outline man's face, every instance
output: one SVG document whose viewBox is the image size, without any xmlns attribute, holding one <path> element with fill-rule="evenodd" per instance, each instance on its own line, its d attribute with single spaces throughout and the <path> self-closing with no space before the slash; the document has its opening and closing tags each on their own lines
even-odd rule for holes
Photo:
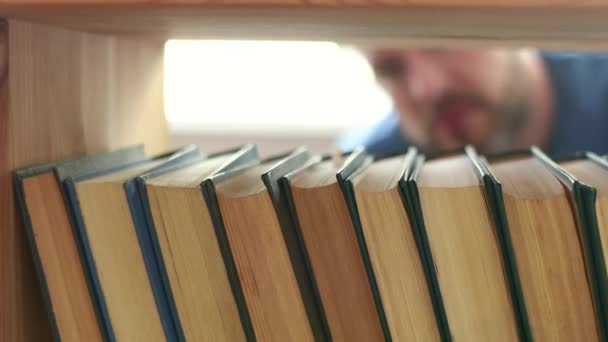
<svg viewBox="0 0 608 342">
<path fill-rule="evenodd" d="M 410 141 L 427 150 L 455 148 L 470 143 L 484 151 L 508 148 L 514 144 L 526 116 L 528 104 L 526 93 L 527 84 L 518 54 L 507 50 L 449 50 L 439 49 L 417 50 L 402 50 L 382 49 L 367 53 L 367 55 L 378 80 L 391 96 L 401 117 L 401 127 Z"/>
</svg>

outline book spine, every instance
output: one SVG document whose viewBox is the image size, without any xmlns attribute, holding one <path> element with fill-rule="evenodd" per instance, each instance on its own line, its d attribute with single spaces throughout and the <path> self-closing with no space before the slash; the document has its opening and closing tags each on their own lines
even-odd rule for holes
<svg viewBox="0 0 608 342">
<path fill-rule="evenodd" d="M 597 194 L 595 189 L 576 181 L 573 186 L 572 191 L 572 195 L 576 204 L 577 222 L 580 226 L 581 230 L 582 245 L 588 270 L 588 275 L 591 279 L 591 284 L 600 335 L 602 341 L 608 341 L 608 324 L 607 320 L 608 316 L 608 283 L 606 271 L 606 264 L 604 259 L 595 206 L 596 198 Z"/>
<path fill-rule="evenodd" d="M 202 193 L 210 215 L 214 228 L 217 240 L 224 263 L 231 288 L 237 307 L 244 333 L 248 342 L 255 342 L 256 338 L 250 316 L 241 284 L 239 279 L 235 261 L 231 251 L 230 244 L 226 233 L 215 190 L 215 186 L 212 179 L 207 179 L 201 185 Z"/>
<path fill-rule="evenodd" d="M 171 312 L 174 317 L 179 341 L 185 341 L 185 336 L 181 324 L 177 307 L 163 257 L 150 206 L 149 199 L 144 178 L 138 177 L 136 179 L 136 186 L 139 193 L 143 211 L 142 216 L 149 233 L 151 245 L 160 276 L 160 280 L 166 290 L 167 298 Z"/>
<path fill-rule="evenodd" d="M 570 198 L 573 202 L 576 223 L 579 229 L 579 234 L 593 300 L 600 340 L 608 342 L 608 282 L 606 268 L 596 216 L 595 204 L 597 195 L 595 189 L 578 181 L 575 177 L 558 165 L 537 147 L 530 147 L 530 153 L 546 167 L 569 191 Z"/>
<path fill-rule="evenodd" d="M 375 274 L 373 268 L 362 228 L 359 214 L 354 193 L 353 185 L 351 181 L 347 180 L 346 181 L 340 182 L 340 184 L 347 206 L 354 228 L 361 256 L 365 267 L 376 308 L 381 327 L 386 341 L 388 342 L 392 341 L 392 337 L 380 295 Z"/>
<path fill-rule="evenodd" d="M 493 220 L 499 242 L 503 263 L 507 276 L 508 284 L 517 321 L 520 338 L 523 341 L 533 341 L 532 333 L 529 323 L 525 300 L 516 261 L 509 229 L 506 216 L 506 211 L 504 207 L 504 201 L 502 197 L 502 188 L 500 183 L 496 183 L 484 176 L 484 190 L 488 199 L 488 203 Z"/>
<path fill-rule="evenodd" d="M 43 300 L 47 309 L 47 313 L 55 341 L 62 341 L 55 316 L 44 271 L 42 265 L 35 238 L 31 220 L 26 203 L 25 194 L 23 187 L 23 178 L 15 172 L 14 179 L 14 184 L 17 200 L 24 226 L 25 226 L 26 234 L 30 247 L 42 294 Z"/>
<path fill-rule="evenodd" d="M 293 229 L 295 237 L 297 241 L 298 247 L 302 254 L 302 260 L 310 281 L 311 290 L 313 294 L 313 298 L 315 302 L 325 334 L 325 339 L 328 341 L 332 341 L 331 330 L 329 326 L 321 298 L 320 292 L 317 283 L 308 252 L 306 248 L 302 233 L 295 209 L 295 204 L 289 183 L 289 179 L 286 175 L 279 179 L 279 185 L 281 189 L 285 203 L 288 208 L 289 214 L 293 223 Z"/>
<path fill-rule="evenodd" d="M 491 172 L 484 159 L 477 154 L 473 147 L 467 145 L 465 152 L 473 164 L 475 170 L 483 185 L 484 193 L 498 241 L 504 269 L 517 324 L 518 333 L 521 341 L 532 342 L 533 338 L 530 326 L 522 287 L 512 242 L 504 205 L 501 185 L 496 178 Z"/>
<path fill-rule="evenodd" d="M 270 169 L 262 175 L 262 179 L 272 200 L 276 215 L 280 225 L 291 263 L 315 340 L 321 342 L 330 341 L 331 337 L 328 324 L 317 293 L 315 288 L 314 281 L 307 265 L 307 255 L 300 240 L 296 220 L 291 210 L 290 193 L 286 193 L 280 184 L 280 180 L 286 175 L 304 166 L 311 160 L 311 156 L 306 148 L 298 148 L 280 160 Z"/>
<path fill-rule="evenodd" d="M 411 175 L 407 175 L 408 179 L 403 179 L 399 181 L 399 187 L 402 199 L 411 223 L 418 250 L 425 274 L 434 311 L 442 341 L 447 342 L 451 342 L 452 340 L 446 312 L 441 293 L 434 263 L 426 231 L 422 217 L 422 213 L 417 186 L 415 181 L 417 170 L 413 170 Z M 418 167 L 420 166 L 424 157 L 419 157 L 417 163 Z"/>
<path fill-rule="evenodd" d="M 163 271 L 158 261 L 159 261 L 150 231 L 151 229 L 146 223 L 144 205 L 148 204 L 140 197 L 135 178 L 124 182 L 124 188 L 130 211 L 133 224 L 137 237 L 149 280 L 153 293 L 165 335 L 168 341 L 172 342 L 177 341 L 184 341 L 183 332 L 181 325 L 177 316 L 173 295 L 170 287 L 166 287 L 161 275 Z"/>
<path fill-rule="evenodd" d="M 69 216 L 74 232 L 76 239 L 79 243 L 80 249 L 82 253 L 82 258 L 85 270 L 93 292 L 96 306 L 103 327 L 102 332 L 105 332 L 104 339 L 111 342 L 116 341 L 107 307 L 105 302 L 105 298 L 100 283 L 95 262 L 91 252 L 90 246 L 79 205 L 76 193 L 74 181 L 70 178 L 63 180 L 63 188 L 64 200 L 68 209 Z"/>
<path fill-rule="evenodd" d="M 364 149 L 354 151 L 349 155 L 341 169 L 337 172 L 336 177 L 344 198 L 355 233 L 357 239 L 357 243 L 367 276 L 382 331 L 386 341 L 392 341 L 392 337 L 382 302 L 378 287 L 376 278 L 371 261 L 361 225 L 352 183 L 348 179 L 368 167 L 372 163 L 373 158 L 367 155 Z"/>
</svg>

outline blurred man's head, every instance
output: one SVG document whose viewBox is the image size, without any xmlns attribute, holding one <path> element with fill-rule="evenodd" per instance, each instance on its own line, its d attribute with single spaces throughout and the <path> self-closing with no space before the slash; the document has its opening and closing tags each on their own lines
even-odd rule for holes
<svg viewBox="0 0 608 342">
<path fill-rule="evenodd" d="M 378 80 L 392 97 L 401 118 L 401 128 L 412 143 L 429 150 L 454 148 L 470 143 L 485 151 L 513 148 L 521 144 L 539 143 L 526 141 L 526 126 L 537 108 L 534 97 L 538 89 L 539 65 L 538 54 L 529 50 L 466 50 L 420 49 L 401 50 L 395 49 L 378 49 L 366 53 Z"/>
</svg>

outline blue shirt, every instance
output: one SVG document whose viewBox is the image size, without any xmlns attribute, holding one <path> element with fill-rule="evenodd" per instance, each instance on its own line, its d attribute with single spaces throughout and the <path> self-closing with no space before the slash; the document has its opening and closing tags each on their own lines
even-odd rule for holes
<svg viewBox="0 0 608 342">
<path fill-rule="evenodd" d="M 606 131 L 608 127 L 608 53 L 541 53 L 541 57 L 545 64 L 549 76 L 553 94 L 554 106 L 553 125 L 550 136 L 550 141 L 546 152 L 554 158 L 569 156 L 580 151 L 590 151 L 600 154 L 608 153 L 608 135 Z M 409 144 L 399 127 L 398 115 L 394 110 L 371 127 L 362 130 L 350 132 L 338 141 L 338 146 L 344 150 L 350 150 L 359 146 L 365 146 L 370 154 L 377 156 L 382 156 L 405 152 Z"/>
</svg>

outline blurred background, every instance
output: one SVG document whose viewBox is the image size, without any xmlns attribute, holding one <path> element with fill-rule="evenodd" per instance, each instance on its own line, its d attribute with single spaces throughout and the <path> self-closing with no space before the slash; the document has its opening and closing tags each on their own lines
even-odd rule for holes
<svg viewBox="0 0 608 342">
<path fill-rule="evenodd" d="M 261 154 L 265 156 L 290 150 L 304 144 L 314 153 L 336 152 L 337 144 L 346 151 L 364 145 L 370 154 L 378 157 L 405 152 L 408 146 L 417 146 L 424 154 L 445 151 L 471 144 L 482 153 L 502 152 L 536 145 L 555 158 L 570 156 L 581 151 L 608 153 L 608 53 L 600 51 L 575 52 L 538 50 L 524 47 L 462 48 L 364 47 L 359 49 L 330 42 L 309 41 L 171 40 L 165 48 L 165 112 L 170 125 L 173 147 L 194 143 L 207 154 L 251 142 L 257 143 Z"/>
<path fill-rule="evenodd" d="M 391 108 L 391 100 L 376 82 L 370 66 L 356 49 L 330 42 L 209 40 L 172 40 L 167 42 L 165 53 L 165 110 L 172 134 L 172 143 L 175 147 L 194 142 L 205 152 L 217 151 L 248 142 L 256 142 L 262 154 L 267 155 L 284 151 L 302 144 L 318 153 L 329 152 L 333 149 L 336 138 L 345 131 L 367 126 L 384 116 Z"/>
</svg>

